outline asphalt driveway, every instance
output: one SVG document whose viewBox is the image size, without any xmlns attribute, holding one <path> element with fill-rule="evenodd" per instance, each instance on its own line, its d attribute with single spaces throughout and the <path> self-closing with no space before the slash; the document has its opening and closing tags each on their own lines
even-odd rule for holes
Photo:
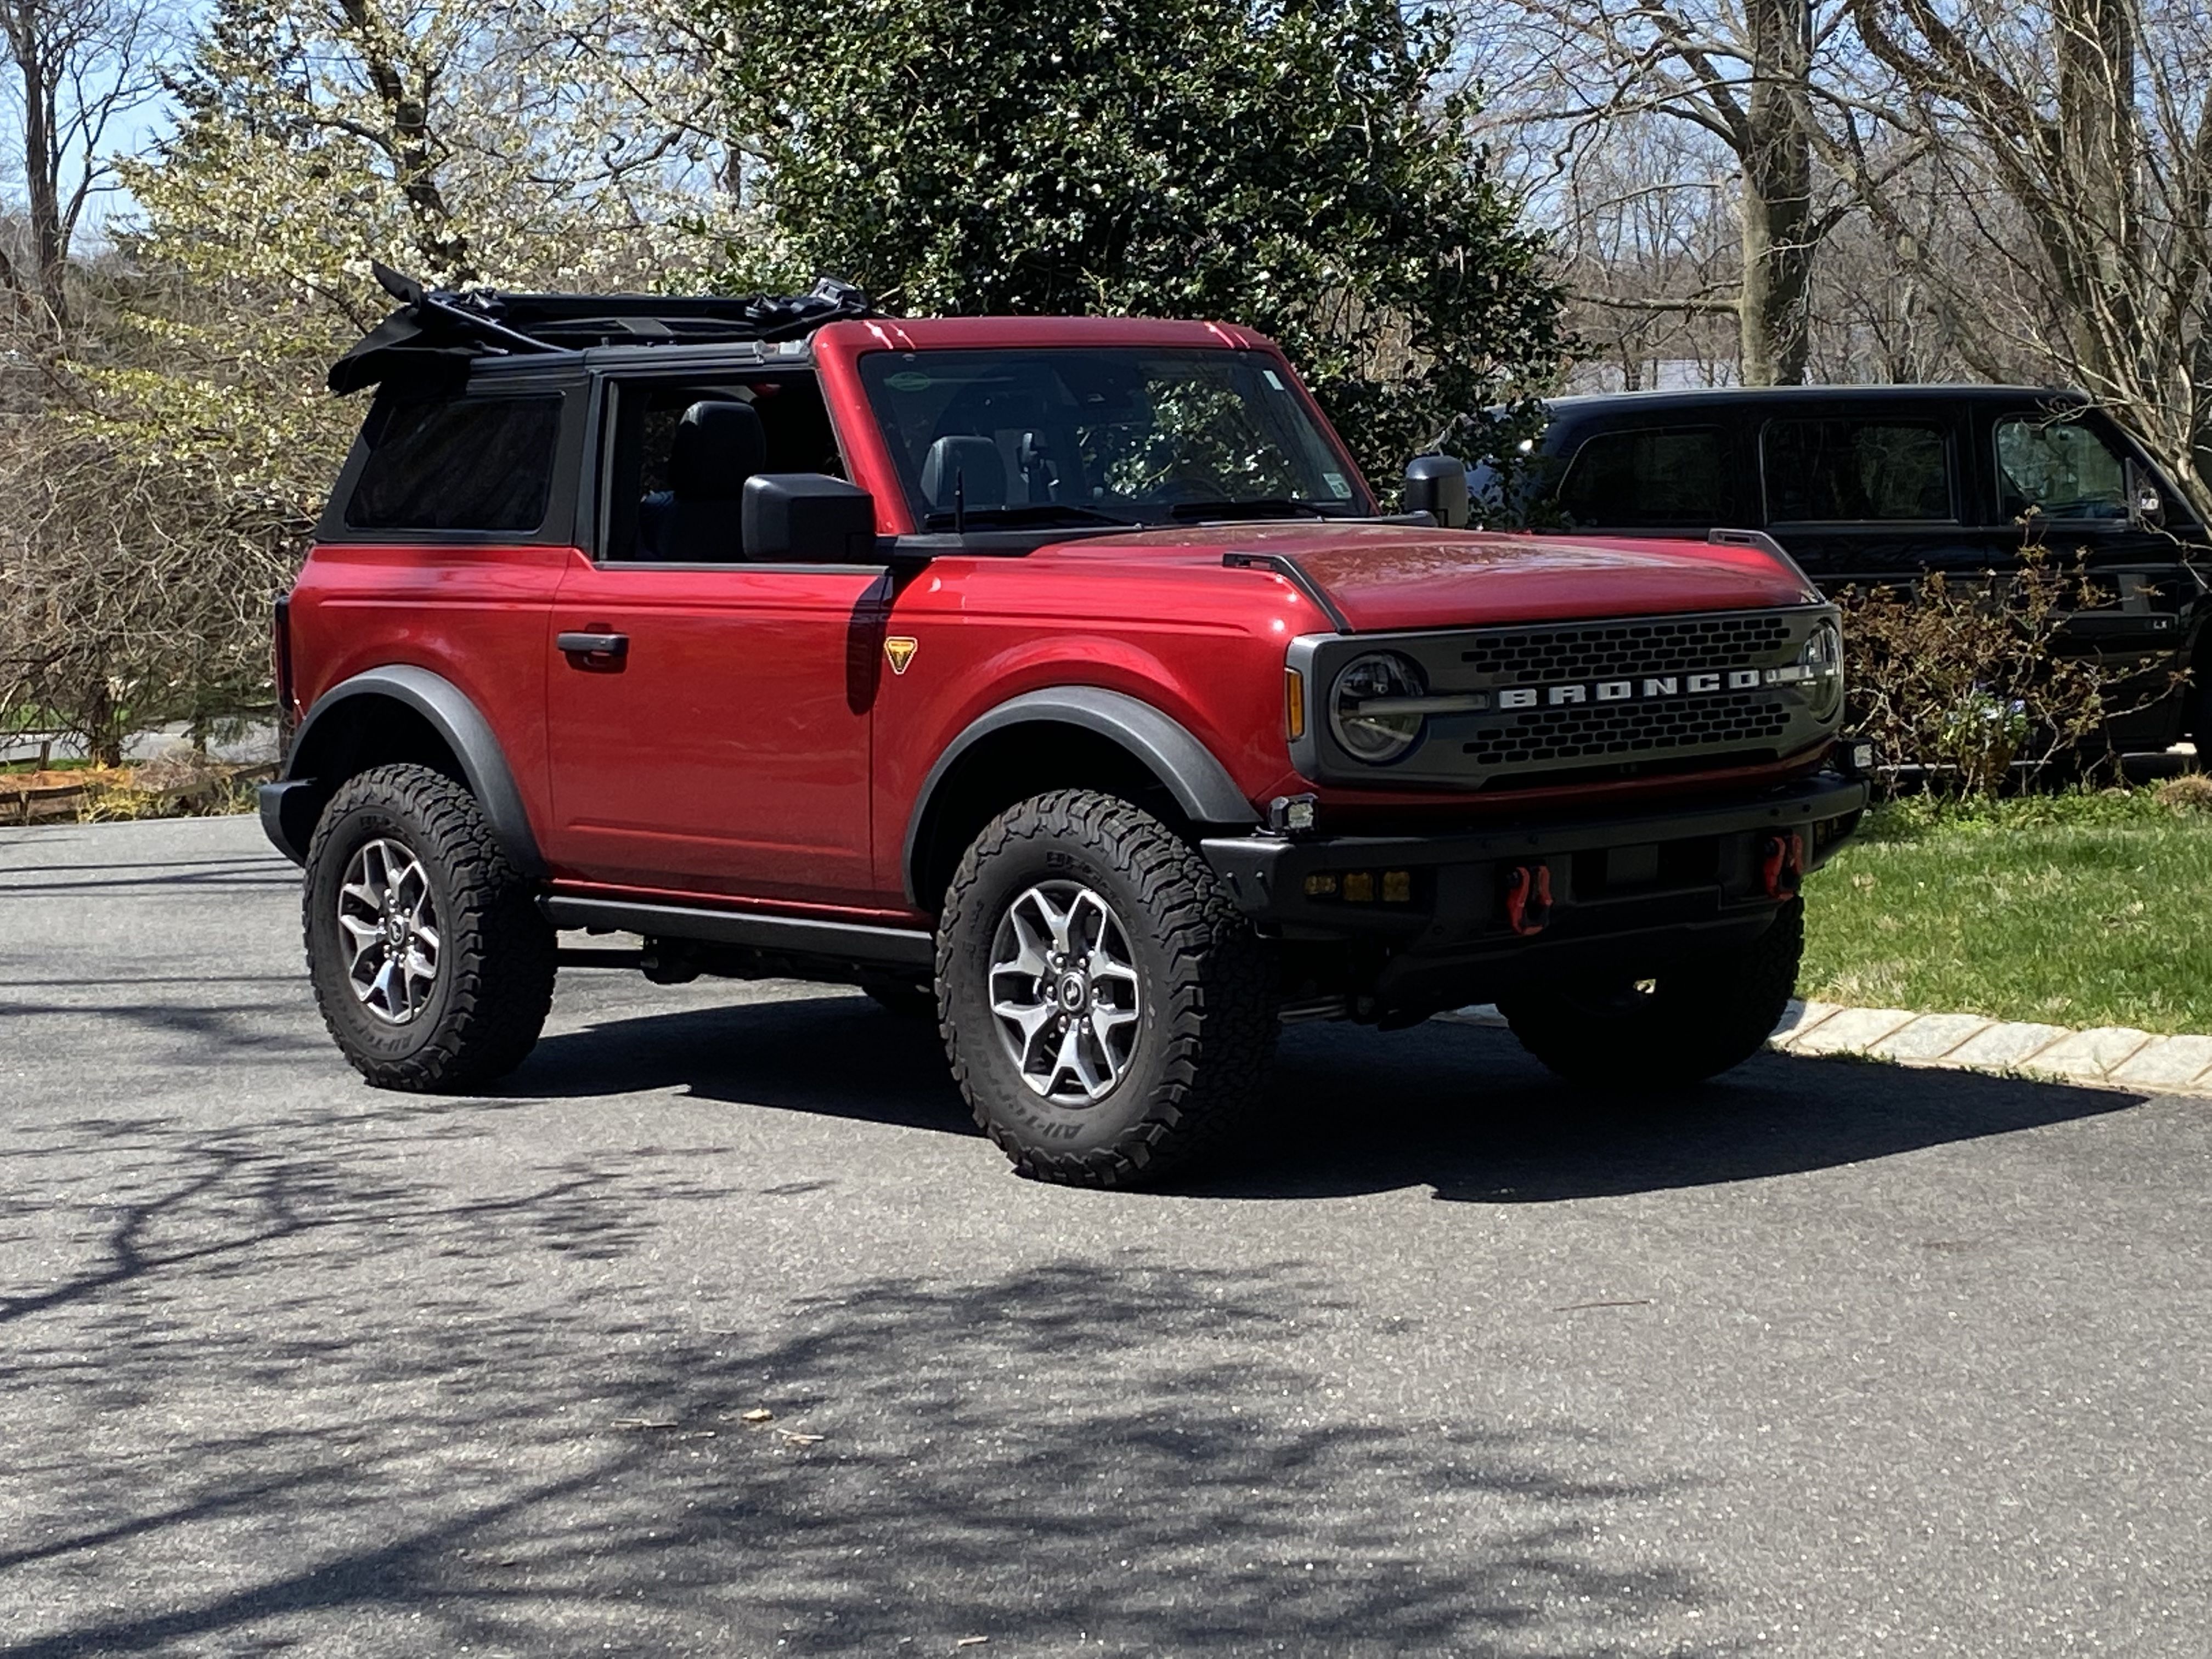
<svg viewBox="0 0 2212 1659">
<path fill-rule="evenodd" d="M 295 877 L 242 819 L 0 833 L 0 1654 L 822 1654 L 2176 1655 L 2212 1647 L 2212 1103 L 1774 1056 L 1663 1112 L 1567 1092 L 1494 1031 L 1438 1024 L 1395 1036 L 1310 1027 L 1287 1036 L 1268 1139 L 1239 1170 L 1173 1195 L 1068 1193 L 1020 1182 L 968 1126 L 929 1033 L 838 991 L 569 975 L 538 1054 L 495 1097 L 412 1100 L 362 1086 L 324 1037 L 300 971 Z"/>
</svg>

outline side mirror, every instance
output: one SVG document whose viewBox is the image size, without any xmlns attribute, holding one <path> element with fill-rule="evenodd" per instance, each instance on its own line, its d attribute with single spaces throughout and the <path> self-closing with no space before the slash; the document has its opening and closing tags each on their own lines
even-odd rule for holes
<svg viewBox="0 0 2212 1659">
<path fill-rule="evenodd" d="M 1409 514 L 1427 513 L 1443 528 L 1464 529 L 1472 520 L 1466 465 L 1456 458 L 1441 453 L 1416 456 L 1407 467 L 1401 501 L 1402 510 Z"/>
<path fill-rule="evenodd" d="M 879 563 L 872 495 L 846 481 L 819 473 L 763 473 L 748 477 L 743 488 L 740 518 L 743 550 L 747 562 L 850 563 Z"/>
<path fill-rule="evenodd" d="M 2164 503 L 2154 482 L 2132 459 L 2126 464 L 2125 478 L 2129 521 L 2135 526 L 2156 528 L 2163 524 Z"/>
</svg>

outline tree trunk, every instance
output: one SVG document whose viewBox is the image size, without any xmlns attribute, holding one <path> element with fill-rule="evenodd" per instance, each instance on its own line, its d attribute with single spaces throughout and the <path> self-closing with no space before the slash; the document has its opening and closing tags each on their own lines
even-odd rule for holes
<svg viewBox="0 0 2212 1659">
<path fill-rule="evenodd" d="M 422 274 L 435 286 L 459 286 L 477 279 L 468 237 L 456 226 L 436 178 L 444 149 L 430 122 L 432 86 L 438 71 L 433 67 L 418 65 L 411 85 L 406 64 L 391 47 L 398 34 L 368 0 L 340 0 L 340 11 L 349 23 L 368 78 L 385 111 L 390 133 L 382 144 L 393 166 L 395 181 L 415 212 L 416 247 L 429 268 Z"/>
<path fill-rule="evenodd" d="M 1746 106 L 1742 157 L 1742 278 L 1740 306 L 1741 374 L 1746 385 L 1799 384 L 1804 378 L 1810 348 L 1806 306 L 1812 265 L 1811 143 L 1800 122 L 1801 92 L 1809 72 L 1810 0 L 1745 0 L 1753 51 L 1753 80 Z"/>
<path fill-rule="evenodd" d="M 2136 111 L 2136 0 L 2068 0 L 2053 12 L 2058 112 L 2056 152 L 2051 158 L 2052 195 L 2065 204 L 2059 212 L 2081 301 L 2073 315 L 2077 358 L 2104 371 L 2100 377 L 2124 382 L 2136 378 L 2142 343 L 2135 290 L 2144 222 L 2138 117 Z"/>
<path fill-rule="evenodd" d="M 79 715 L 88 751 L 96 764 L 110 769 L 121 767 L 127 733 L 125 719 L 106 680 L 94 682 Z"/>
<path fill-rule="evenodd" d="M 40 33 L 43 19 L 36 12 L 16 9 L 9 19 L 9 51 L 15 58 L 21 82 L 21 144 L 30 249 L 28 288 L 54 327 L 66 324 L 68 314 L 66 284 L 68 246 L 58 193 L 59 161 L 46 40 Z"/>
</svg>

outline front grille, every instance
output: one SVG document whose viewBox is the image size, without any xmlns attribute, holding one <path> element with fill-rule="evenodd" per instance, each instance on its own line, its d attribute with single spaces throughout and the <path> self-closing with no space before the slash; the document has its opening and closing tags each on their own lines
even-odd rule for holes
<svg viewBox="0 0 2212 1659">
<path fill-rule="evenodd" d="M 1790 637 L 1790 625 L 1784 617 L 1768 613 L 1611 623 L 1574 628 L 1502 630 L 1484 636 L 1461 657 L 1468 670 L 1500 684 L 1529 684 L 1608 678 L 1747 665 L 1771 659 Z"/>
<path fill-rule="evenodd" d="M 1464 752 L 1485 769 L 1543 764 L 1577 759 L 1622 758 L 1717 746 L 1757 746 L 1778 740 L 1789 726 L 1790 714 L 1779 696 L 1744 691 L 1645 707 L 1628 704 L 1571 706 L 1528 711 L 1515 716 L 1464 744 Z"/>
<path fill-rule="evenodd" d="M 1386 635 L 1322 636 L 1292 647 L 1290 662 L 1317 691 L 1321 717 L 1291 751 L 1302 773 L 1331 784 L 1505 791 L 1705 769 L 1751 768 L 1806 751 L 1836 727 L 1832 683 L 1822 688 L 1819 703 L 1799 668 L 1809 641 L 1836 617 L 1831 606 L 1809 604 L 1770 609 L 1510 624 Z M 1431 705 L 1410 749 L 1382 765 L 1363 762 L 1342 747 L 1332 703 L 1342 673 L 1359 654 L 1379 650 L 1399 656 Z"/>
</svg>

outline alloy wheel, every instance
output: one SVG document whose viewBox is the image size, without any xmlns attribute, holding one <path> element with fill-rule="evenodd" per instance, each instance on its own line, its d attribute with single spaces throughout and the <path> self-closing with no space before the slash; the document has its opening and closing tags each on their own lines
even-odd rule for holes
<svg viewBox="0 0 2212 1659">
<path fill-rule="evenodd" d="M 1139 975 L 1123 924 L 1103 896 L 1077 881 L 1050 881 L 1027 889 L 1010 905 L 994 935 L 988 990 L 1000 1037 L 1030 1090 L 1057 1105 L 1081 1107 L 1096 1103 L 1112 1091 L 1127 1073 L 1136 1044 L 1141 1010 Z"/>
<path fill-rule="evenodd" d="M 356 1000 L 377 1019 L 395 1026 L 410 1023 L 425 1008 L 436 984 L 441 942 L 439 921 L 427 873 L 418 856 L 401 841 L 384 836 L 364 843 L 349 860 L 337 897 L 337 921 L 345 951 L 347 979 Z"/>
</svg>

